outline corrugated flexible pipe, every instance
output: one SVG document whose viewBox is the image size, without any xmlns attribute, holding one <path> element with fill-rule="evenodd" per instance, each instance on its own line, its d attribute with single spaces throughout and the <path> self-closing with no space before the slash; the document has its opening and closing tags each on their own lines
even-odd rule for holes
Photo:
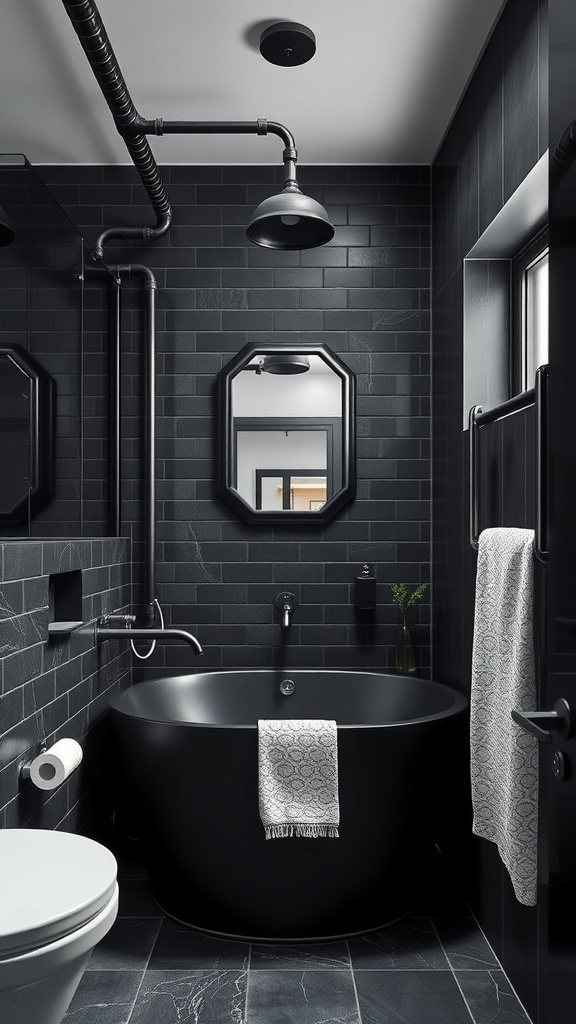
<svg viewBox="0 0 576 1024">
<path fill-rule="evenodd" d="M 140 117 L 132 100 L 98 10 L 93 0 L 61 0 L 71 21 L 114 119 L 116 126 L 126 145 L 132 160 L 140 176 L 156 215 L 156 224 L 140 227 L 120 227 L 107 229 L 97 239 L 95 248 L 98 255 L 102 257 L 104 246 L 112 240 L 143 239 L 147 241 L 162 236 L 169 228 L 172 217 L 172 209 L 155 160 L 146 137 L 140 130 Z"/>
</svg>

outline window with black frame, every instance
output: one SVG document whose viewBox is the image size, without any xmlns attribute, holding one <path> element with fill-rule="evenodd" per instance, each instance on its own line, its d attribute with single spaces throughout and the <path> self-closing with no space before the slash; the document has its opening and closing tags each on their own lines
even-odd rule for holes
<svg viewBox="0 0 576 1024">
<path fill-rule="evenodd" d="M 549 302 L 548 279 L 549 253 L 547 232 L 541 232 L 518 254 L 513 263 L 514 325 L 511 380 L 512 378 L 514 395 L 534 387 L 536 370 L 540 366 L 548 363 L 548 312 Z"/>
</svg>

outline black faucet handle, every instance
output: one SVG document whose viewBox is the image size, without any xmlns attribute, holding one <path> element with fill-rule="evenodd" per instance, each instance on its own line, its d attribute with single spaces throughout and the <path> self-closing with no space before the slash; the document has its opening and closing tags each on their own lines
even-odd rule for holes
<svg viewBox="0 0 576 1024">
<path fill-rule="evenodd" d="M 281 592 L 274 600 L 274 606 L 278 613 L 283 627 L 290 627 L 292 616 L 295 610 L 298 606 L 298 601 L 295 595 L 290 592 Z"/>
</svg>

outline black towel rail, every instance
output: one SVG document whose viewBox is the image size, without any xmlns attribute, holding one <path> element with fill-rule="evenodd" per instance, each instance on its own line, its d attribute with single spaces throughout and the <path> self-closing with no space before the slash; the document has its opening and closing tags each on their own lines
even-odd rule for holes
<svg viewBox="0 0 576 1024">
<path fill-rule="evenodd" d="M 547 558 L 547 511 L 546 506 L 547 454 L 546 407 L 548 368 L 547 364 L 537 369 L 534 387 L 485 412 L 478 406 L 471 407 L 469 415 L 470 496 L 469 494 L 469 518 L 470 544 L 474 550 L 478 551 L 479 541 L 478 460 L 478 435 L 481 427 L 498 421 L 534 405 L 536 416 L 536 520 L 534 544 L 535 556 L 544 563 Z"/>
</svg>

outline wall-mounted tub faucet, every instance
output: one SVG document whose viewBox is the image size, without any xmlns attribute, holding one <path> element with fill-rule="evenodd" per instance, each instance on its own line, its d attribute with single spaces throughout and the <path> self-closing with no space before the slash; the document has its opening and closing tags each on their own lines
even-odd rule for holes
<svg viewBox="0 0 576 1024">
<path fill-rule="evenodd" d="M 289 592 L 281 592 L 274 600 L 274 606 L 279 614 L 282 627 L 287 628 L 291 626 L 293 613 L 298 606 L 298 602 L 295 595 Z"/>
<path fill-rule="evenodd" d="M 106 622 L 110 620 L 110 616 L 105 616 L 97 620 L 95 628 L 95 638 L 97 643 L 109 640 L 119 640 L 117 639 L 151 641 L 156 640 L 160 642 L 169 639 L 180 640 L 190 645 L 197 655 L 201 655 L 203 651 L 200 643 L 192 634 L 184 630 L 168 628 L 116 628 L 107 626 Z"/>
</svg>

